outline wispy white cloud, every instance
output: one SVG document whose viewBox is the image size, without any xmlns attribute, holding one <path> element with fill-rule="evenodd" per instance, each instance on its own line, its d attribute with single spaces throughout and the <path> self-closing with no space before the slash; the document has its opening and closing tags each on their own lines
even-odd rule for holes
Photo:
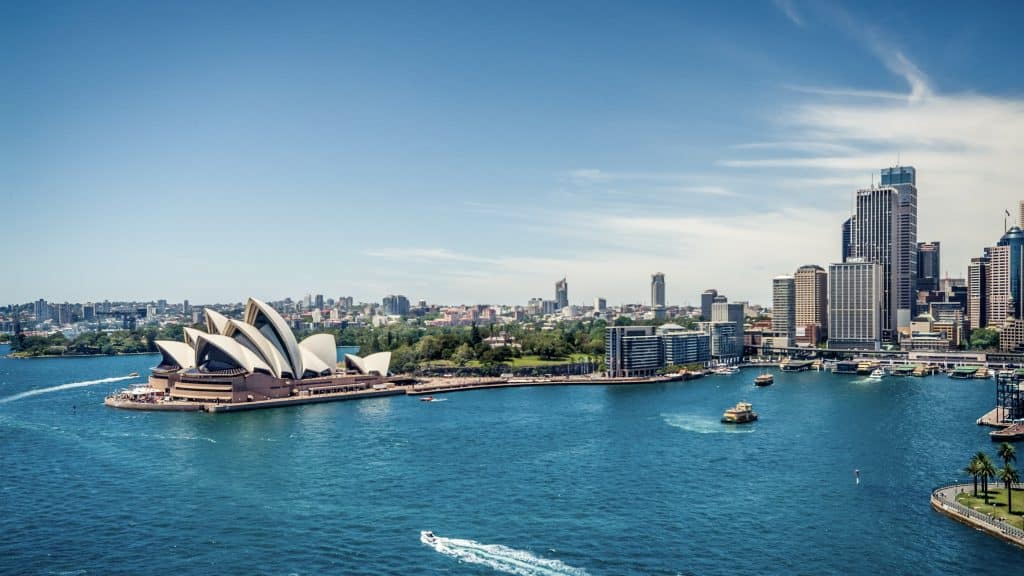
<svg viewBox="0 0 1024 576">
<path fill-rule="evenodd" d="M 376 258 L 382 258 L 391 260 L 424 261 L 470 262 L 480 264 L 494 263 L 493 259 L 455 252 L 442 248 L 382 248 L 363 251 L 364 255 Z"/>
<path fill-rule="evenodd" d="M 792 0 L 774 0 L 774 3 L 778 9 L 782 11 L 788 19 L 796 25 L 802 27 L 805 25 L 803 19 L 797 10 Z"/>
</svg>

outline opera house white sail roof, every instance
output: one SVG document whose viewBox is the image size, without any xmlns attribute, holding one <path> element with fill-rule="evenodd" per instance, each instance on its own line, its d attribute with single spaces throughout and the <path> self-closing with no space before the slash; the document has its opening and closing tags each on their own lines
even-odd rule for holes
<svg viewBox="0 0 1024 576">
<path fill-rule="evenodd" d="M 204 309 L 207 332 L 192 328 L 184 328 L 184 342 L 160 340 L 154 343 L 162 355 L 161 363 L 156 369 L 160 371 L 194 371 L 209 373 L 263 373 L 277 378 L 300 379 L 327 376 L 334 374 L 337 366 L 337 347 L 333 336 L 329 334 L 315 334 L 298 343 L 287 323 L 276 310 L 260 300 L 251 297 L 246 304 L 242 320 L 231 319 L 211 309 Z M 357 370 L 361 374 L 389 375 L 390 351 L 362 358 L 347 354 L 345 358 L 345 370 Z"/>
</svg>

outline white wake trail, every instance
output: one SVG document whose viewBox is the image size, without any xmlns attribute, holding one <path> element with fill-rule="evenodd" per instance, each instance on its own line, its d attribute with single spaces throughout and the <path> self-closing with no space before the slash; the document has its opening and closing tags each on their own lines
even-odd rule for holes
<svg viewBox="0 0 1024 576">
<path fill-rule="evenodd" d="M 69 383 L 51 387 L 29 390 L 6 397 L 0 399 L 1 404 L 33 396 L 54 392 L 70 389 L 90 386 L 98 384 L 109 383 L 137 378 L 134 376 L 123 376 L 121 377 L 115 377 L 86 381 Z"/>
<path fill-rule="evenodd" d="M 585 570 L 567 565 L 561 561 L 537 557 L 528 552 L 494 544 L 484 544 L 471 540 L 428 536 L 428 532 L 421 532 L 421 541 L 440 553 L 464 562 L 486 566 L 498 571 L 521 576 L 589 576 Z"/>
</svg>

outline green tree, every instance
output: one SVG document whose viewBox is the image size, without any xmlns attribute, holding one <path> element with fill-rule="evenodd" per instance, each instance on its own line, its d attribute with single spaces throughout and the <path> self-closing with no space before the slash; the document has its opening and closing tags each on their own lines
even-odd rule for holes
<svg viewBox="0 0 1024 576">
<path fill-rule="evenodd" d="M 987 454 L 979 451 L 976 456 L 979 462 L 979 475 L 981 479 L 984 500 L 987 505 L 988 502 L 989 495 L 988 492 L 988 482 L 996 477 L 997 469 Z"/>
<path fill-rule="evenodd" d="M 979 328 L 971 331 L 970 342 L 971 349 L 994 349 L 998 347 L 999 343 L 999 332 L 992 328 Z"/>
<path fill-rule="evenodd" d="M 1016 461 L 1015 449 L 1013 445 L 1007 442 L 1002 442 L 997 451 L 999 456 L 1003 461 L 1004 467 L 1010 463 Z"/>
<path fill-rule="evenodd" d="M 463 343 L 456 349 L 450 360 L 458 366 L 464 366 L 474 358 L 474 352 L 468 343 Z"/>
<path fill-rule="evenodd" d="M 1018 482 L 1019 482 L 1019 477 L 1014 467 L 1008 461 L 1003 468 L 999 469 L 998 474 L 999 479 L 1003 482 L 1007 492 L 1008 506 L 1008 513 L 1012 514 L 1012 484 Z"/>
<path fill-rule="evenodd" d="M 978 482 L 980 474 L 980 463 L 976 455 L 970 459 L 969 464 L 962 471 L 973 478 L 973 495 L 976 499 L 978 490 Z"/>
</svg>

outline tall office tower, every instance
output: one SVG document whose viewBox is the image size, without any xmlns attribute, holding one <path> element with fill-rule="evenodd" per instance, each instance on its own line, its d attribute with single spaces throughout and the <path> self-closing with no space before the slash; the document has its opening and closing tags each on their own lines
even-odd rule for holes
<svg viewBox="0 0 1024 576">
<path fill-rule="evenodd" d="M 568 291 L 566 278 L 563 278 L 555 284 L 555 300 L 558 311 L 568 306 Z"/>
<path fill-rule="evenodd" d="M 913 166 L 898 166 L 881 170 L 881 186 L 895 188 L 899 194 L 899 204 L 897 213 L 898 227 L 895 238 L 896 248 L 899 254 L 896 277 L 896 295 L 897 327 L 908 327 L 914 310 L 916 300 L 918 264 L 917 219 L 917 204 L 916 171 Z"/>
<path fill-rule="evenodd" d="M 918 243 L 918 256 L 917 291 L 926 291 L 931 292 L 938 291 L 939 287 L 940 271 L 940 242 L 926 242 Z"/>
<path fill-rule="evenodd" d="M 605 312 L 607 309 L 606 299 L 600 297 L 596 297 L 594 301 L 594 306 L 595 312 Z"/>
<path fill-rule="evenodd" d="M 183 315 L 188 316 L 192 314 L 192 309 L 190 305 L 189 300 L 185 299 L 182 306 L 182 311 Z M 107 309 L 103 312 L 108 312 L 109 310 Z"/>
<path fill-rule="evenodd" d="M 883 326 L 882 308 L 884 296 L 884 289 L 882 283 L 884 272 L 881 264 L 855 259 L 851 259 L 844 263 L 831 264 L 828 274 L 829 298 L 828 328 L 830 348 L 851 349 L 878 349 L 881 343 Z"/>
<path fill-rule="evenodd" d="M 970 329 L 984 328 L 987 324 L 988 312 L 987 299 L 988 295 L 987 280 L 989 276 L 988 270 L 990 259 L 987 249 L 984 256 L 972 258 L 968 267 L 968 284 L 967 315 Z"/>
<path fill-rule="evenodd" d="M 1024 200 L 1019 201 L 1019 217 L 1018 226 L 1024 229 Z"/>
<path fill-rule="evenodd" d="M 855 216 L 852 216 L 843 222 L 842 229 L 841 262 L 846 262 L 851 257 L 852 245 L 852 229 Z"/>
<path fill-rule="evenodd" d="M 879 264 L 881 268 L 881 279 L 883 291 L 881 321 L 883 341 L 890 342 L 894 340 L 898 325 L 897 318 L 897 311 L 900 300 L 899 291 L 904 284 L 901 280 L 900 269 L 900 259 L 903 253 L 899 248 L 899 193 L 894 187 L 876 187 L 859 190 L 856 195 L 856 217 L 853 222 L 850 261 L 856 259 L 866 262 Z M 909 324 L 909 311 L 906 315 Z"/>
<path fill-rule="evenodd" d="M 323 294 L 317 294 L 314 299 L 314 308 L 321 311 L 324 307 L 324 298 Z"/>
<path fill-rule="evenodd" d="M 1008 280 L 1009 295 L 1013 300 L 1013 315 L 1019 319 L 1024 318 L 1024 299 L 1022 299 L 1022 282 L 1024 282 L 1024 273 L 1021 272 L 1024 265 L 1024 233 L 1019 226 L 1012 226 L 1003 236 L 998 243 L 998 246 L 1007 248 L 1009 261 L 1008 266 L 1009 275 Z"/>
<path fill-rule="evenodd" d="M 786 338 L 786 347 L 794 345 L 795 331 L 796 294 L 794 276 L 780 276 L 773 279 L 773 305 L 772 330 L 777 336 Z"/>
<path fill-rule="evenodd" d="M 815 265 L 806 265 L 799 267 L 794 276 L 796 314 L 795 312 L 796 339 L 798 343 L 814 346 L 826 339 L 828 334 L 828 298 L 827 273 L 822 267 Z"/>
<path fill-rule="evenodd" d="M 652 275 L 651 280 L 651 302 L 653 307 L 665 307 L 665 278 L 663 273 L 658 272 Z"/>
<path fill-rule="evenodd" d="M 712 354 L 721 357 L 732 357 L 741 356 L 743 351 L 743 342 L 744 308 L 742 303 L 727 303 L 724 296 L 718 295 L 716 299 L 723 299 L 713 303 L 711 316 L 712 328 L 713 350 Z M 721 331 L 726 337 L 716 340 L 714 335 L 714 326 L 721 326 L 727 330 Z"/>
<path fill-rule="evenodd" d="M 712 305 L 718 294 L 716 289 L 707 289 L 701 295 L 701 319 L 704 321 L 711 321 Z"/>
</svg>

